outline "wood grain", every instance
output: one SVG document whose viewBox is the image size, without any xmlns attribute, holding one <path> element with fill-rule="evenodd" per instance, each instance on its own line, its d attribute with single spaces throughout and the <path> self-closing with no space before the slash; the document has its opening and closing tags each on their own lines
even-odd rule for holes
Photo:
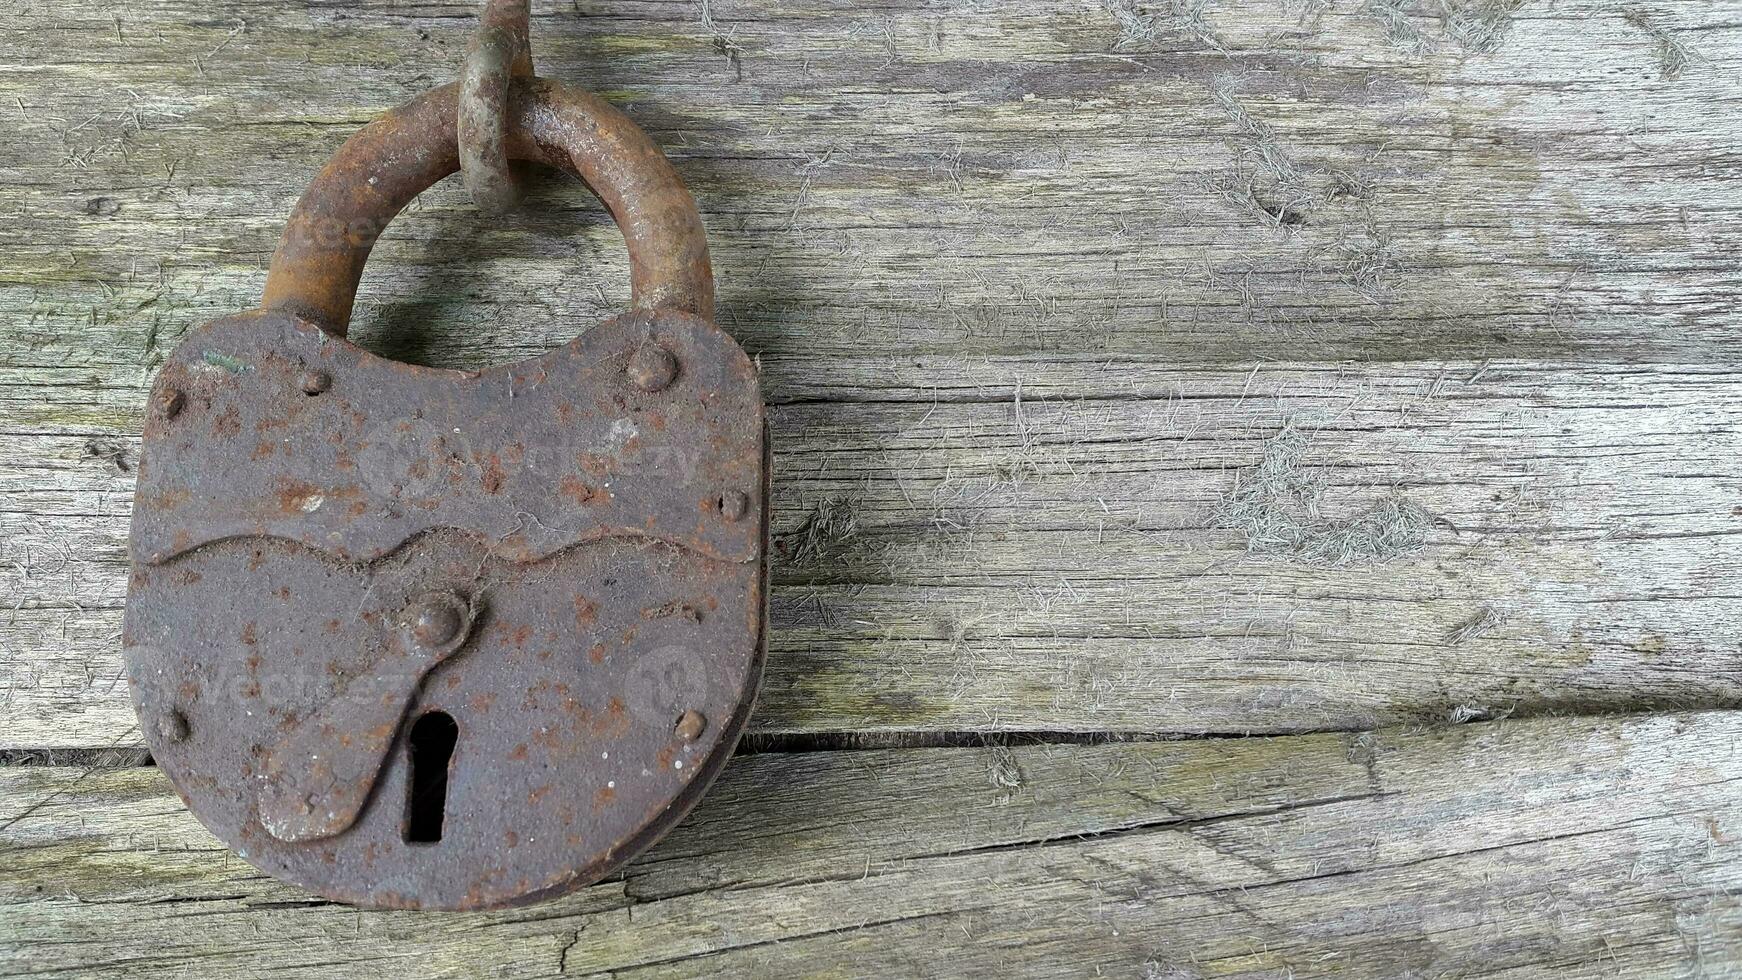
<svg viewBox="0 0 1742 980">
<path fill-rule="evenodd" d="M 1134 373 L 1080 365 L 1078 377 L 1004 391 L 988 373 L 953 377 L 952 401 L 801 402 L 775 406 L 777 566 L 769 672 L 754 724 L 759 732 L 1032 730 L 1186 732 L 1358 729 L 1408 720 L 1742 702 L 1742 655 L 1735 641 L 1742 437 L 1730 411 L 1742 391 L 1723 370 L 1686 366 L 1559 368 L 1512 362 L 1430 366 L 1275 366 Z M 9 545 L 5 580 L 19 606 L 0 618 L 10 747 L 136 744 L 118 647 L 130 478 L 75 436 L 0 437 L 23 463 L 0 475 L 24 513 L 0 514 L 0 526 L 26 541 L 58 524 L 55 546 Z M 1414 526 L 1392 518 L 1400 540 L 1375 544 L 1362 530 L 1394 503 L 1419 516 Z"/>
<path fill-rule="evenodd" d="M 550 3 L 535 4 L 542 70 L 612 96 L 670 150 L 708 217 L 725 322 L 763 359 L 777 395 L 837 357 L 870 357 L 879 385 L 930 388 L 931 373 L 909 355 L 1090 356 L 1168 362 L 1577 356 L 1695 361 L 1734 349 L 1738 246 L 1734 71 L 1742 57 L 1742 12 L 1734 2 L 1277 2 L 1182 3 L 1198 20 L 1123 0 L 1001 4 L 708 3 L 652 2 Z M 184 330 L 215 315 L 252 306 L 284 216 L 314 170 L 353 127 L 455 72 L 474 5 L 468 2 L 326 4 L 175 0 L 126 7 L 77 0 L 24 4 L 0 42 L 0 110 L 15 138 L 0 150 L 7 195 L 0 308 L 19 325 L 4 346 L 5 381 L 41 387 L 136 384 Z M 358 337 L 386 352 L 446 365 L 497 362 L 551 346 L 621 305 L 626 278 L 619 236 L 579 190 L 553 180 L 521 217 L 484 227 L 451 181 L 390 231 L 370 269 Z M 88 415 L 47 404 L 6 421 L 128 428 L 129 413 Z M 1663 36 L 1689 52 L 1685 68 L 1664 78 Z M 1495 35 L 1471 48 L 1467 27 L 1488 8 Z"/>
<path fill-rule="evenodd" d="M 364 912 L 317 901 L 255 873 L 204 833 L 154 770 L 0 769 L 4 975 L 424 977 L 607 975 L 618 977 L 978 976 L 1281 977 L 1731 976 L 1742 967 L 1742 713 L 1494 722 L 1446 730 L 1184 741 L 756 755 L 737 759 L 690 820 L 616 878 L 554 903 L 498 913 L 430 915 Z"/>
<path fill-rule="evenodd" d="M 1043 2 L 538 0 L 533 33 L 540 71 L 606 94 L 665 146 L 702 205 L 718 274 L 721 320 L 762 364 L 776 444 L 774 630 L 752 745 L 908 747 L 745 755 L 682 828 L 617 878 L 552 906 L 478 916 L 375 915 L 329 905 L 258 875 L 201 831 L 154 771 L 0 765 L 0 974 L 130 976 L 683 976 L 1566 977 L 1742 975 L 1740 721 L 1718 710 L 1615 718 L 1569 714 L 1742 707 L 1739 576 L 1742 210 L 1742 1 L 1725 0 L 1047 0 Z M 476 8 L 472 1 L 22 0 L 0 31 L 0 761 L 139 756 L 118 650 L 128 517 L 143 393 L 165 352 L 198 323 L 254 305 L 284 217 L 312 174 L 353 129 L 456 72 Z M 473 368 L 546 350 L 624 306 L 622 238 L 582 189 L 550 176 L 516 217 L 483 223 L 453 180 L 430 191 L 385 235 L 365 279 L 354 337 L 372 350 L 419 363 Z"/>
<path fill-rule="evenodd" d="M 1210 4 L 536 4 L 542 69 L 608 93 L 670 149 L 709 219 L 725 322 L 761 361 L 776 420 L 778 568 L 770 678 L 757 723 L 763 731 L 1286 731 L 1581 708 L 1735 704 L 1736 449 L 1732 350 L 1739 258 L 1733 154 L 1742 4 L 1229 3 Z M 0 107 L 18 136 L 2 145 L 0 372 L 0 748 L 132 744 L 117 647 L 131 465 L 144 387 L 165 350 L 193 324 L 253 304 L 284 214 L 313 171 L 353 127 L 451 73 L 472 19 L 470 2 L 319 4 L 165 2 L 128 6 L 25 3 L 0 38 Z M 376 350 L 429 364 L 472 365 L 526 355 L 563 339 L 622 304 L 621 238 L 583 193 L 552 180 L 517 218 L 483 227 L 455 185 L 435 188 L 389 233 L 370 268 L 356 337 Z M 1305 436 L 1300 486 L 1325 486 L 1315 539 L 1277 546 L 1228 513 L 1281 434 Z M 1322 562 L 1393 497 L 1413 506 L 1387 561 Z"/>
</svg>

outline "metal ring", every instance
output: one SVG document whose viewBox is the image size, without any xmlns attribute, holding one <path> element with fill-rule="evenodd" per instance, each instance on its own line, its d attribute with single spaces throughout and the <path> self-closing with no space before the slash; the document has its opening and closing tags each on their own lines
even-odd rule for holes
<svg viewBox="0 0 1742 980">
<path fill-rule="evenodd" d="M 712 320 L 714 302 L 712 273 L 702 221 L 691 194 L 657 145 L 632 121 L 598 97 L 550 80 L 513 79 L 505 147 L 509 158 L 555 166 L 579 177 L 599 198 L 624 234 L 631 262 L 632 307 L 637 310 L 678 309 Z M 347 332 L 356 290 L 371 248 L 388 223 L 419 193 L 460 169 L 456 124 L 459 84 L 455 83 L 431 91 L 366 126 L 347 141 L 310 184 L 292 212 L 269 272 L 261 308 L 287 311 L 342 337 Z"/>
<path fill-rule="evenodd" d="M 528 0 L 489 0 L 482 13 L 480 25 L 470 42 L 461 84 L 457 124 L 461 170 L 474 204 L 489 213 L 503 213 L 515 207 L 521 198 L 521 185 L 512 171 L 506 149 L 511 78 L 532 75 Z"/>
</svg>

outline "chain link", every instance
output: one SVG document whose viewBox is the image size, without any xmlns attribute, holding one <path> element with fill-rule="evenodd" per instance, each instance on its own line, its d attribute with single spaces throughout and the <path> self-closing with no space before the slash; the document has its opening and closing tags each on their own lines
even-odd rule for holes
<svg viewBox="0 0 1742 980">
<path fill-rule="evenodd" d="M 521 198 L 521 187 L 508 158 L 506 145 L 509 100 L 515 76 L 532 76 L 529 0 L 487 0 L 481 13 L 479 25 L 469 45 L 460 91 L 457 118 L 457 133 L 462 176 L 476 206 L 489 213 L 501 213 L 513 209 Z"/>
</svg>

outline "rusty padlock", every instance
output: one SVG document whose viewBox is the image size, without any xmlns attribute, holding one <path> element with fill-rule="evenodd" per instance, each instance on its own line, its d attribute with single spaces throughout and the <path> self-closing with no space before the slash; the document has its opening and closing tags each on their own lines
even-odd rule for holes
<svg viewBox="0 0 1742 980">
<path fill-rule="evenodd" d="M 460 168 L 461 85 L 434 90 L 359 131 L 318 175 L 296 207 L 272 264 L 261 309 L 218 320 L 188 334 L 163 367 L 150 399 L 135 504 L 123 644 L 140 726 L 156 760 L 201 822 L 256 867 L 333 899 L 382 908 L 485 908 L 531 902 L 592 882 L 657 839 L 691 807 L 730 755 L 750 711 L 764 656 L 768 448 L 755 365 L 712 321 L 712 279 L 701 218 L 673 168 L 640 128 L 598 98 L 518 70 L 499 80 L 500 158 L 548 164 L 580 176 L 605 204 L 628 241 L 634 308 L 542 356 L 477 372 L 439 370 L 383 360 L 344 339 L 356 288 L 375 236 L 416 194 Z"/>
</svg>

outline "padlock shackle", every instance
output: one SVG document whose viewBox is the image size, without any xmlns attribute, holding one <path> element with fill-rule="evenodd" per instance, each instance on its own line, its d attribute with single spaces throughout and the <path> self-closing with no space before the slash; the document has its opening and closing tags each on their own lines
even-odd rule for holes
<svg viewBox="0 0 1742 980">
<path fill-rule="evenodd" d="M 392 111 L 351 136 L 314 179 L 295 206 L 271 264 L 261 308 L 289 312 L 342 337 L 347 332 L 356 292 L 370 251 L 387 224 L 421 192 L 460 168 L 456 131 L 459 85 L 450 83 Z M 553 81 L 528 77 L 514 82 L 508 138 L 509 157 L 563 169 L 585 182 L 612 215 L 627 242 L 631 265 L 633 310 L 678 309 L 712 320 L 714 308 L 713 282 L 704 229 L 695 202 L 658 146 L 632 121 L 597 96 Z"/>
</svg>

